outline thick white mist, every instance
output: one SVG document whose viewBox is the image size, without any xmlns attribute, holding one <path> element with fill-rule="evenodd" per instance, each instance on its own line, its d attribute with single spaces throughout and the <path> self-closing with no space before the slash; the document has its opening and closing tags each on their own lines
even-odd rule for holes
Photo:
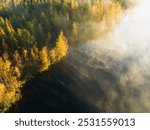
<svg viewBox="0 0 150 130">
<path fill-rule="evenodd" d="M 108 37 L 103 38 L 100 36 L 96 41 L 90 41 L 86 44 L 79 45 L 79 53 L 74 55 L 73 51 L 69 62 L 79 75 L 77 84 L 73 83 L 70 85 L 79 96 L 83 98 L 95 106 L 100 110 L 104 112 L 150 112 L 150 49 L 150 10 L 149 12 L 150 4 L 150 0 L 140 0 L 136 6 L 123 15 L 120 22 L 116 27 L 113 32 L 109 33 Z"/>
<path fill-rule="evenodd" d="M 150 13 L 149 9 L 150 1 L 148 0 L 141 0 L 140 2 L 139 0 L 137 7 L 135 7 L 135 9 L 129 11 L 127 15 L 122 17 L 122 21 L 121 22 L 112 36 L 112 40 L 117 46 L 122 48 L 123 49 L 125 49 L 126 52 L 129 53 L 129 51 L 137 51 L 134 53 L 137 53 L 143 51 L 148 47 L 149 49 L 150 41 Z M 125 47 L 123 48 L 121 47 Z"/>
</svg>

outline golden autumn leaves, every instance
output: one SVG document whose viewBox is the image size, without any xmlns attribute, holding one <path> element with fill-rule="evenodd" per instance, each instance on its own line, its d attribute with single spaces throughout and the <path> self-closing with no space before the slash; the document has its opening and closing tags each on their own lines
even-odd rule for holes
<svg viewBox="0 0 150 130">
<path fill-rule="evenodd" d="M 111 2 L 111 0 L 108 4 L 104 4 L 102 1 L 97 4 L 91 5 L 91 14 L 94 20 L 95 19 L 97 21 L 103 21 L 109 23 L 113 22 L 112 21 L 112 20 L 114 21 L 118 21 L 119 17 L 120 17 L 121 9 L 122 8 L 120 3 L 118 2 Z"/>
<path fill-rule="evenodd" d="M 5 92 L 5 88 L 4 84 L 0 83 L 0 102 L 4 101 L 3 100 L 4 94 Z"/>
<path fill-rule="evenodd" d="M 46 44 L 41 48 L 37 47 L 34 42 L 35 41 L 33 36 L 32 36 L 28 30 L 24 29 L 19 29 L 21 28 L 14 29 L 11 24 L 8 20 L 1 17 L 0 18 L 0 38 L 2 42 L 1 41 L 0 56 L 0 80 L 1 78 L 0 87 L 0 112 L 3 112 L 7 110 L 11 105 L 13 103 L 19 100 L 21 96 L 20 93 L 20 89 L 25 82 L 30 78 L 34 76 L 36 73 L 40 73 L 44 71 L 48 70 L 51 65 L 57 62 L 67 55 L 68 49 L 68 41 L 62 32 L 61 31 L 56 41 L 54 49 L 50 49 Z M 15 43 L 20 49 L 15 49 L 14 53 L 10 48 L 12 48 Z M 18 46 L 22 46 L 22 48 L 21 48 Z"/>
<path fill-rule="evenodd" d="M 52 50 L 48 51 L 47 47 L 43 47 L 39 54 L 41 61 L 41 67 L 40 72 L 44 71 L 48 69 L 50 65 L 60 60 L 65 56 L 67 55 L 68 49 L 68 42 L 63 33 L 64 32 L 61 32 L 56 42 L 56 45 Z"/>
<path fill-rule="evenodd" d="M 13 60 L 8 60 L 10 59 L 0 57 L 0 78 L 4 79 L 2 83 L 0 83 L 0 103 L 4 105 L 4 109 L 0 108 L 3 109 L 0 111 L 4 111 L 10 106 L 10 102 L 12 103 L 20 99 L 18 99 L 19 94 L 18 93 L 19 89 L 26 80 L 35 74 L 39 72 L 42 72 L 48 69 L 51 65 L 60 60 L 65 56 L 67 55 L 68 49 L 68 42 L 66 38 L 63 33 L 64 32 L 60 32 L 60 36 L 59 34 L 57 41 L 56 39 L 56 46 L 51 50 L 49 50 L 49 48 L 45 46 L 40 50 L 36 47 L 34 47 L 29 50 L 23 50 L 22 55 L 19 54 L 18 51 L 15 51 L 14 55 L 13 53 Z"/>
<path fill-rule="evenodd" d="M 14 102 L 19 99 L 18 98 L 17 96 L 20 96 L 17 93 L 18 88 L 21 87 L 21 81 L 17 79 L 19 78 L 18 76 L 20 75 L 16 75 L 16 72 L 19 71 L 17 67 L 13 67 L 11 62 L 8 60 L 4 60 L 4 59 L 0 57 L 0 76 L 1 80 L 0 87 L 0 103 L 3 103 L 3 108 L 0 109 L 3 109 L 5 111 L 10 105 L 9 101 L 10 102 L 12 103 Z"/>
<path fill-rule="evenodd" d="M 60 32 L 55 44 L 55 47 L 52 49 L 45 45 L 40 50 L 40 48 L 36 46 L 32 46 L 32 44 L 34 40 L 32 36 L 28 31 L 24 29 L 20 29 L 14 30 L 12 26 L 9 22 L 10 21 L 4 20 L 1 16 L 0 19 L 0 37 L 2 40 L 2 48 L 0 48 L 0 52 L 3 47 L 3 53 L 0 54 L 0 78 L 4 81 L 0 83 L 0 111 L 2 112 L 7 110 L 11 105 L 13 103 L 20 99 L 20 88 L 29 78 L 33 77 L 36 73 L 40 73 L 47 70 L 51 65 L 57 62 L 67 55 L 68 49 L 68 41 L 65 36 L 63 32 Z M 9 47 L 8 49 L 8 44 L 6 44 L 5 39 L 7 40 L 8 36 L 12 36 L 13 41 L 10 46 L 12 48 L 14 43 L 19 44 L 26 47 L 21 48 L 21 50 L 10 51 Z"/>
</svg>

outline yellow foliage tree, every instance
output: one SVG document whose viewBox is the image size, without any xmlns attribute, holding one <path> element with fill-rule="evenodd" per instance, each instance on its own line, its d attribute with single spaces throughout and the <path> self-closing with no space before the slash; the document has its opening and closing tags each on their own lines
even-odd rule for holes
<svg viewBox="0 0 150 130">
<path fill-rule="evenodd" d="M 5 20 L 1 17 L 0 18 L 0 22 L 3 26 L 5 24 Z"/>
<path fill-rule="evenodd" d="M 105 19 L 105 22 L 109 25 L 111 25 L 112 23 L 112 25 L 117 22 L 118 22 L 118 21 L 120 17 L 121 8 L 121 4 L 118 2 L 109 1 L 107 4 L 103 4 L 105 3 L 102 1 L 98 2 L 97 4 L 93 4 L 91 7 L 91 13 L 92 19 L 96 20 L 97 21 L 101 21 Z"/>
<path fill-rule="evenodd" d="M 3 60 L 0 56 L 0 77 L 5 80 L 2 82 L 4 82 L 7 89 L 6 93 L 7 92 L 10 93 L 11 92 L 20 87 L 21 87 L 21 82 L 16 78 L 19 78 L 14 75 L 14 69 L 15 71 L 14 67 L 11 66 L 11 62 L 9 60 L 5 61 L 3 61 Z"/>
<path fill-rule="evenodd" d="M 49 60 L 47 47 L 43 47 L 41 51 L 39 53 L 40 61 L 41 67 L 40 68 L 40 72 L 44 71 L 48 69 L 50 65 L 50 60 Z"/>
<path fill-rule="evenodd" d="M 5 87 L 4 84 L 0 83 L 0 104 L 3 100 L 5 91 Z"/>
<path fill-rule="evenodd" d="M 6 20 L 5 19 L 5 24 L 6 28 L 9 33 L 14 33 L 15 31 L 10 23 Z"/>
<path fill-rule="evenodd" d="M 28 51 L 25 49 L 23 49 L 23 55 L 25 64 L 28 60 Z"/>
<path fill-rule="evenodd" d="M 5 34 L 4 30 L 1 28 L 0 29 L 0 36 L 4 36 Z"/>
<path fill-rule="evenodd" d="M 35 45 L 32 49 L 31 47 L 31 55 L 35 61 L 36 60 L 39 58 L 39 50 Z"/>
<path fill-rule="evenodd" d="M 15 53 L 13 55 L 13 61 L 18 68 L 21 69 L 23 65 L 22 64 L 22 60 L 18 52 L 19 51 L 15 51 Z"/>
<path fill-rule="evenodd" d="M 63 32 L 61 32 L 56 42 L 56 47 L 55 48 L 57 53 L 57 57 L 59 61 L 62 57 L 63 57 L 67 55 L 68 49 L 68 41 L 64 35 Z"/>
<path fill-rule="evenodd" d="M 18 67 L 14 67 L 14 74 L 18 79 L 21 75 L 20 70 L 19 71 Z"/>
<path fill-rule="evenodd" d="M 56 56 L 57 57 L 56 49 L 52 49 L 50 52 L 50 59 L 52 64 L 56 62 L 57 60 Z"/>
<path fill-rule="evenodd" d="M 71 0 L 71 8 L 74 9 L 79 7 L 79 4 L 77 0 Z"/>
</svg>

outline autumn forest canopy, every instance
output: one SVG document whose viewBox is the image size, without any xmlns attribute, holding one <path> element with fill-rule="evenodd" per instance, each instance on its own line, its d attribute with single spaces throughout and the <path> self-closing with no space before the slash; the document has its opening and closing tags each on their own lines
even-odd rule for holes
<svg viewBox="0 0 150 130">
<path fill-rule="evenodd" d="M 47 70 L 53 65 L 57 62 L 63 59 L 69 52 L 69 47 L 83 41 L 86 41 L 92 39 L 94 34 L 93 24 L 97 24 L 104 29 L 107 30 L 107 28 L 112 26 L 119 21 L 122 10 L 124 10 L 130 5 L 124 0 L 111 0 L 107 3 L 102 0 L 0 0 L 0 112 L 4 112 L 9 109 L 11 105 L 18 101 L 21 97 L 21 89 L 26 82 L 31 79 L 37 74 Z"/>
</svg>

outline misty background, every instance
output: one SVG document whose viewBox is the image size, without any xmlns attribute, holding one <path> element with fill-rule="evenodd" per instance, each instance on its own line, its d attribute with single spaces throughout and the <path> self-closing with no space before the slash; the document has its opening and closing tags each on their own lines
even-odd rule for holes
<svg viewBox="0 0 150 130">
<path fill-rule="evenodd" d="M 150 38 L 150 14 L 149 9 L 150 1 L 146 0 L 142 0 L 138 2 L 135 7 L 124 13 L 121 19 L 121 22 L 116 26 L 114 30 L 104 37 L 100 37 L 97 39 L 83 44 L 79 44 L 78 48 L 78 52 L 70 51 L 70 55 L 68 59 L 68 63 L 74 69 L 75 73 L 78 73 L 78 78 L 68 86 L 75 91 L 79 96 L 95 106 L 100 110 L 107 112 L 150 112 L 150 75 Z"/>
</svg>

